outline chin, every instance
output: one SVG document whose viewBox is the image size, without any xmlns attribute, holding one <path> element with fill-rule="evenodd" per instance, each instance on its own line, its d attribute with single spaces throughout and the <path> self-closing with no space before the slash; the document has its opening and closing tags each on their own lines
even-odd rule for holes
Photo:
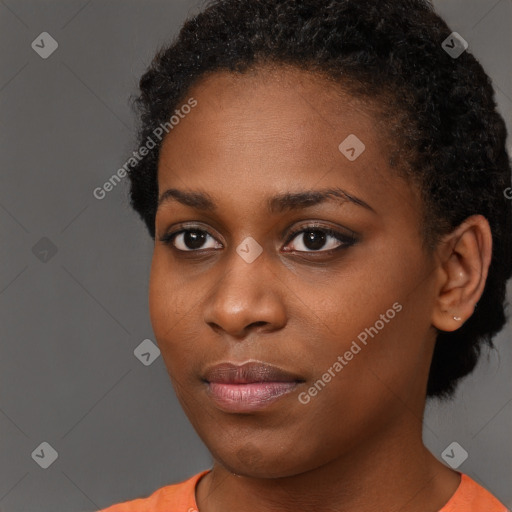
<svg viewBox="0 0 512 512">
<path fill-rule="evenodd" d="M 311 469 L 310 465 L 311 461 L 300 460 L 297 455 L 296 450 L 293 456 L 289 449 L 285 449 L 283 453 L 271 446 L 266 446 L 263 450 L 252 442 L 248 442 L 241 445 L 229 453 L 225 453 L 222 449 L 216 453 L 212 452 L 215 460 L 233 474 L 250 478 L 260 478 L 264 479 L 277 478 L 283 478 L 296 475 Z"/>
</svg>

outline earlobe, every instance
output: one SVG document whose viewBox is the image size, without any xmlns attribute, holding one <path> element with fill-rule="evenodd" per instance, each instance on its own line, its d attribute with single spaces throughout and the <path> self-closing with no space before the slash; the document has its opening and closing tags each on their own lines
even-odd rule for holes
<svg viewBox="0 0 512 512">
<path fill-rule="evenodd" d="M 492 236 L 489 224 L 486 218 L 481 215 L 475 215 L 468 218 L 441 242 L 438 249 L 438 271 L 439 279 L 437 289 L 437 294 L 432 317 L 432 324 L 438 329 L 444 331 L 453 331 L 459 328 L 473 314 L 476 304 L 482 295 L 487 277 L 492 255 Z"/>
</svg>

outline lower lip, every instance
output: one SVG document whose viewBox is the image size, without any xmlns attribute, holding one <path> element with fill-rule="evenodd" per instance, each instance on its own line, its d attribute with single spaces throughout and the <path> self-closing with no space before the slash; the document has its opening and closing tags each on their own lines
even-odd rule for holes
<svg viewBox="0 0 512 512">
<path fill-rule="evenodd" d="M 215 401 L 219 408 L 227 412 L 250 412 L 264 408 L 294 390 L 297 386 L 298 382 L 262 382 L 242 384 L 233 384 L 210 382 L 208 385 L 208 395 Z"/>
</svg>

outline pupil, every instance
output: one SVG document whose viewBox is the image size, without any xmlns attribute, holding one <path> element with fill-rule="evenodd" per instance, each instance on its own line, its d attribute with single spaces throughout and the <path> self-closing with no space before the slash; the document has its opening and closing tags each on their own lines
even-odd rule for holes
<svg viewBox="0 0 512 512">
<path fill-rule="evenodd" d="M 308 249 L 313 250 L 321 249 L 325 243 L 325 235 L 322 231 L 314 230 L 310 230 L 312 231 L 305 232 L 303 236 L 306 237 L 305 243 L 304 244 Z M 316 237 L 319 233 L 322 236 Z"/>
</svg>

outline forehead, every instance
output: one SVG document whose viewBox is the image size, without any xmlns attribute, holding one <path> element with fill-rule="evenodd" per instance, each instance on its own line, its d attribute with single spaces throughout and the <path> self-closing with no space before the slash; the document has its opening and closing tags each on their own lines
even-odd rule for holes
<svg viewBox="0 0 512 512">
<path fill-rule="evenodd" d="M 213 196 L 223 197 L 227 191 L 249 194 L 259 201 L 275 193 L 294 189 L 315 188 L 335 185 L 376 201 L 384 186 L 389 196 L 391 188 L 398 188 L 403 202 L 404 184 L 389 167 L 388 134 L 379 123 L 374 107 L 368 99 L 354 97 L 336 83 L 319 75 L 289 67 L 272 67 L 252 70 L 242 75 L 223 71 L 205 76 L 188 91 L 183 104 L 193 97 L 198 103 L 164 139 L 160 153 L 158 176 L 160 194 L 165 188 L 205 189 Z"/>
<path fill-rule="evenodd" d="M 236 124 L 256 128 L 266 128 L 260 132 L 289 128 L 290 133 L 298 133 L 305 123 L 310 128 L 309 136 L 316 132 L 321 136 L 324 131 L 341 129 L 340 121 L 350 121 L 353 128 L 371 129 L 379 117 L 372 113 L 378 103 L 367 98 L 356 97 L 348 92 L 348 86 L 322 75 L 290 66 L 279 67 L 267 65 L 251 69 L 241 74 L 224 71 L 219 71 L 205 76 L 189 90 L 188 97 L 192 96 L 198 99 L 203 122 L 221 128 Z M 378 136 L 381 132 L 377 130 L 367 135 Z"/>
</svg>

